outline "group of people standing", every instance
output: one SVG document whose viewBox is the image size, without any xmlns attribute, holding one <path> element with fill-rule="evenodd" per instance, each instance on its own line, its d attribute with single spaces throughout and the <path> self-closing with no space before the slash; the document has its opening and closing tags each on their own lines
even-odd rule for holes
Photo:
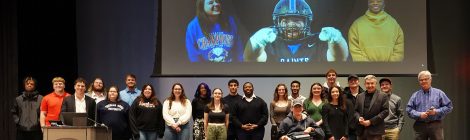
<svg viewBox="0 0 470 140">
<path fill-rule="evenodd" d="M 370 140 L 389 139 L 394 140 L 398 138 L 404 124 L 404 106 L 410 118 L 416 120 L 413 126 L 417 139 L 443 139 L 443 129 L 441 120 L 452 111 L 452 103 L 443 91 L 431 86 L 432 77 L 430 71 L 423 71 L 418 74 L 418 79 L 421 89 L 413 93 L 407 105 L 403 105 L 400 97 L 392 92 L 392 81 L 389 77 L 378 80 L 374 75 L 368 75 L 364 77 L 365 91 L 359 84 L 359 77 L 353 74 L 348 77 L 348 87 L 342 88 L 336 80 L 337 72 L 331 68 L 326 74 L 326 80 L 325 84 L 313 83 L 310 87 L 309 96 L 305 97 L 300 94 L 301 83 L 295 80 L 290 83 L 291 94 L 288 93 L 288 87 L 284 84 L 278 84 L 274 91 L 273 99 L 269 105 L 260 97 L 254 94 L 254 86 L 251 82 L 247 82 L 242 85 L 243 95 L 238 93 L 239 82 L 233 78 L 227 83 L 229 94 L 224 97 L 222 88 L 211 89 L 206 83 L 200 83 L 197 87 L 192 102 L 187 98 L 182 84 L 178 83 L 173 84 L 170 96 L 162 102 L 157 98 L 154 87 L 150 84 L 146 84 L 140 89 L 136 87 L 136 76 L 131 74 L 126 75 L 126 88 L 120 91 L 116 85 L 105 88 L 102 78 L 96 78 L 86 91 L 86 81 L 82 78 L 77 78 L 74 83 L 75 94 L 69 94 L 64 90 L 65 80 L 60 77 L 53 78 L 52 83 L 54 91 L 43 98 L 36 89 L 36 80 L 28 76 L 24 81 L 24 91 L 15 100 L 14 105 L 11 111 L 17 127 L 17 139 L 42 139 L 41 128 L 50 126 L 52 120 L 59 120 L 61 112 L 80 112 L 88 114 L 88 118 L 93 119 L 112 128 L 113 139 L 127 140 L 132 139 L 153 140 L 158 137 L 169 140 L 186 140 L 190 138 L 190 127 L 194 128 L 192 134 L 193 139 L 222 140 L 226 139 L 231 140 L 237 139 L 242 140 L 255 139 L 260 140 L 264 139 L 265 127 L 269 120 L 272 125 L 271 132 L 271 139 L 279 139 L 284 140 L 291 139 L 291 136 L 308 134 L 315 139 L 339 140 L 356 139 Z M 193 119 L 193 126 L 188 126 L 191 118 Z M 378 81 L 380 89 L 376 87 Z"/>
</svg>

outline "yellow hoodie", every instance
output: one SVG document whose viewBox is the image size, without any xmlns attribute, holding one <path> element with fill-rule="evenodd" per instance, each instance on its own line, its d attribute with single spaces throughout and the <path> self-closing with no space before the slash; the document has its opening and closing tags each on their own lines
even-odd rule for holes
<svg viewBox="0 0 470 140">
<path fill-rule="evenodd" d="M 349 42 L 349 48 L 353 61 L 376 61 L 399 62 L 404 59 L 404 37 L 403 32 L 400 26 L 393 17 L 387 14 L 384 10 L 377 14 L 372 13 L 368 10 L 365 14 L 354 21 L 349 30 L 348 38 Z"/>
</svg>

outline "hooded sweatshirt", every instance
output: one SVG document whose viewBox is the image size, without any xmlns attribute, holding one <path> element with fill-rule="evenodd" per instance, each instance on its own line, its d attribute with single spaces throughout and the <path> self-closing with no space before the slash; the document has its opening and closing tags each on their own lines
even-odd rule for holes
<svg viewBox="0 0 470 140">
<path fill-rule="evenodd" d="M 323 138 L 325 135 L 322 129 L 318 126 L 315 123 L 311 118 L 306 115 L 302 113 L 302 119 L 299 121 L 295 119 L 292 112 L 290 112 L 285 119 L 281 122 L 280 126 L 280 130 L 279 134 L 282 136 L 290 134 L 297 132 L 303 132 L 306 128 L 311 127 L 315 128 L 316 138 L 319 139 L 323 139 Z"/>
<path fill-rule="evenodd" d="M 382 11 L 377 14 L 372 13 L 368 10 L 364 15 L 360 17 L 352 24 L 350 28 L 348 37 L 349 43 L 349 48 L 353 61 L 377 61 L 396 62 L 401 62 L 404 58 L 404 35 L 402 30 L 400 26 L 394 18 L 384 11 Z"/>
<path fill-rule="evenodd" d="M 11 112 L 13 115 L 14 122 L 16 123 L 17 127 L 18 130 L 27 131 L 39 131 L 40 129 L 39 119 L 40 109 L 39 111 L 40 106 L 43 96 L 39 95 L 37 91 L 32 91 L 34 92 L 23 92 L 21 96 L 16 97 L 15 101 L 13 104 L 13 108 L 11 108 Z"/>
</svg>

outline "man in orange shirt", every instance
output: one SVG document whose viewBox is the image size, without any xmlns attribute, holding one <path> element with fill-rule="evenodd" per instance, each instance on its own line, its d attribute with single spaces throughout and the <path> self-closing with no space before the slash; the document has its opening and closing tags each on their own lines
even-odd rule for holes
<svg viewBox="0 0 470 140">
<path fill-rule="evenodd" d="M 66 92 L 65 93 L 64 87 L 65 89 L 65 80 L 61 77 L 54 77 L 52 81 L 54 91 L 44 97 L 41 103 L 40 110 L 40 123 L 41 127 L 47 126 L 51 126 L 49 120 L 59 120 L 59 115 L 60 113 L 63 100 L 66 96 L 70 96 L 70 94 Z"/>
</svg>

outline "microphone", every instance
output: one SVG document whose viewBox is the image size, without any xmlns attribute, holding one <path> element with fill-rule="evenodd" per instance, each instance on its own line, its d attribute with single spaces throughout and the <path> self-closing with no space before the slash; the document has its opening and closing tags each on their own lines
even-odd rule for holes
<svg viewBox="0 0 470 140">
<path fill-rule="evenodd" d="M 99 126 L 104 127 L 108 130 L 108 128 L 105 124 L 96 122 L 96 121 L 92 119 L 87 117 L 87 119 L 93 122 L 95 127 Z"/>
</svg>

